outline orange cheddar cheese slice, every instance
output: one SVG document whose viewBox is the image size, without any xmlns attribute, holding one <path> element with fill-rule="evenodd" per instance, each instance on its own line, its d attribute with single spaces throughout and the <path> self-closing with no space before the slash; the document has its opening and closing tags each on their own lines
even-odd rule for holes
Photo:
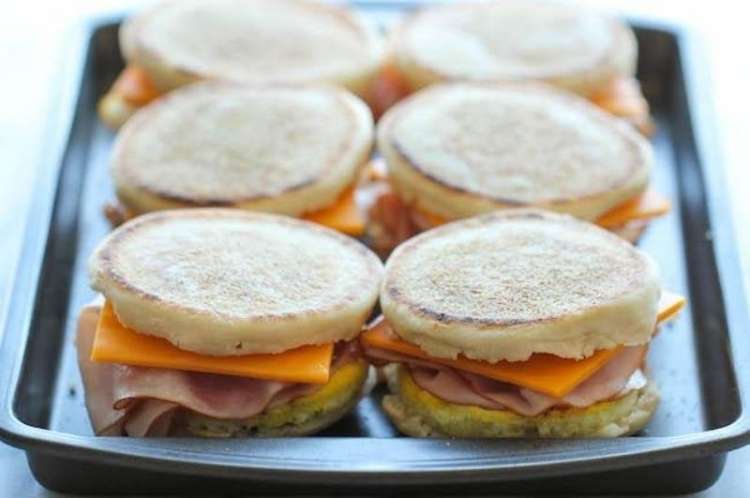
<svg viewBox="0 0 750 498">
<path fill-rule="evenodd" d="M 686 304 L 686 299 L 681 295 L 667 291 L 662 291 L 658 307 L 657 322 L 658 325 L 662 324 L 677 316 L 677 315 Z"/>
<path fill-rule="evenodd" d="M 604 228 L 613 228 L 622 226 L 631 221 L 649 219 L 657 217 L 667 213 L 670 209 L 671 205 L 669 200 L 653 190 L 649 189 L 644 193 L 625 202 L 606 213 L 595 222 Z M 425 211 L 415 207 L 412 207 L 422 218 L 429 222 L 431 226 L 435 227 L 443 224 L 448 221 L 438 215 Z"/>
<path fill-rule="evenodd" d="M 304 215 L 303 219 L 323 225 L 333 229 L 356 237 L 360 236 L 364 233 L 366 221 L 364 216 L 360 211 L 355 200 L 355 191 L 353 187 L 349 187 L 334 205 L 327 208 Z M 136 216 L 124 206 L 110 206 L 105 209 L 105 214 L 110 221 L 116 226 L 132 219 Z"/>
<path fill-rule="evenodd" d="M 496 380 L 521 386 L 559 398 L 563 397 L 607 363 L 621 348 L 602 350 L 582 360 L 567 359 L 548 354 L 534 354 L 528 360 L 519 362 L 500 361 L 496 363 L 474 360 L 461 356 L 455 359 L 431 357 L 419 347 L 398 338 L 383 321 L 362 334 L 362 340 L 366 346 L 388 350 L 484 376 Z"/>
<path fill-rule="evenodd" d="M 411 209 L 413 210 L 418 218 L 422 220 L 429 226 L 434 228 L 449 222 L 448 220 L 442 216 L 430 212 L 419 208 L 414 205 Z"/>
<path fill-rule="evenodd" d="M 670 209 L 670 201 L 653 190 L 649 189 L 640 195 L 616 207 L 599 218 L 596 223 L 605 228 L 611 228 L 621 226 L 630 221 L 636 220 L 649 219 L 660 216 L 667 213 Z"/>
<path fill-rule="evenodd" d="M 120 96 L 129 103 L 137 106 L 141 106 L 145 105 L 159 97 L 160 93 L 156 88 L 151 80 L 145 71 L 135 66 L 129 65 L 122 71 L 113 85 L 112 91 Z"/>
<path fill-rule="evenodd" d="M 668 213 L 671 208 L 671 204 L 668 199 L 652 189 L 648 189 L 643 193 L 622 203 L 600 217 L 595 223 L 606 229 L 619 227 L 624 225 L 631 221 L 652 219 Z M 419 217 L 429 223 L 432 227 L 436 227 L 446 223 L 448 220 L 439 215 L 427 211 L 411 205 L 410 209 L 416 212 Z"/>
<path fill-rule="evenodd" d="M 385 322 L 381 323 L 363 333 L 362 340 L 367 346 L 388 350 L 484 376 L 492 379 L 525 387 L 560 398 L 564 396 L 576 386 L 592 375 L 616 354 L 621 348 L 597 351 L 594 355 L 582 360 L 567 359 L 548 354 L 534 354 L 528 360 L 519 362 L 500 361 L 496 363 L 474 360 L 461 356 L 455 359 L 431 357 L 417 346 L 402 340 L 389 330 Z"/>
<path fill-rule="evenodd" d="M 355 201 L 354 188 L 350 187 L 344 193 L 335 204 L 327 208 L 304 215 L 304 219 L 320 224 L 344 233 L 354 236 L 359 236 L 364 233 L 366 221 L 364 215 L 360 211 Z"/>
<path fill-rule="evenodd" d="M 259 354 L 223 357 L 203 355 L 179 349 L 165 339 L 138 333 L 122 325 L 117 319 L 109 302 L 106 302 L 101 311 L 91 354 L 91 361 L 146 367 L 163 368 L 246 377 L 286 382 L 320 384 L 328 383 L 333 352 L 333 344 L 304 346 L 278 354 Z"/>
<path fill-rule="evenodd" d="M 562 398 L 599 370 L 615 355 L 620 351 L 621 347 L 598 351 L 586 358 L 579 360 L 558 357 L 550 354 L 534 354 L 528 360 L 517 362 L 501 361 L 494 363 L 471 359 L 461 356 L 455 359 L 432 357 L 417 346 L 401 340 L 383 320 L 376 325 L 363 333 L 360 340 L 367 346 L 392 351 L 412 357 L 429 361 L 537 391 L 558 398 Z M 660 303 L 660 309 L 657 319 L 658 323 L 675 316 L 685 303 L 685 298 L 666 292 Z"/>
<path fill-rule="evenodd" d="M 608 84 L 589 97 L 591 102 L 609 112 L 618 116 L 634 116 L 647 115 L 649 110 L 648 104 L 641 91 L 640 85 L 636 79 L 631 77 L 620 77 L 612 79 Z"/>
</svg>

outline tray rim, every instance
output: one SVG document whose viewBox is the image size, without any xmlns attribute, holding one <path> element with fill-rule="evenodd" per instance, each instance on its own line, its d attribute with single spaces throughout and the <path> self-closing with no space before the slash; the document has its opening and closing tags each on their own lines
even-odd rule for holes
<svg viewBox="0 0 750 498">
<path fill-rule="evenodd" d="M 714 241 L 714 256 L 718 269 L 727 319 L 735 374 L 740 387 L 741 411 L 735 422 L 717 429 L 684 435 L 613 440 L 586 440 L 581 455 L 544 460 L 545 451 L 538 450 L 528 458 L 504 463 L 503 456 L 471 457 L 462 462 L 452 459 L 440 465 L 413 464 L 407 468 L 362 467 L 342 471 L 336 468 L 340 461 L 330 461 L 326 467 L 319 457 L 274 460 L 269 458 L 181 448 L 172 440 L 131 440 L 123 438 L 98 438 L 61 433 L 25 424 L 13 414 L 13 403 L 23 360 L 23 351 L 18 347 L 27 343 L 57 189 L 60 170 L 73 133 L 86 62 L 91 55 L 91 38 L 99 28 L 120 20 L 125 11 L 117 10 L 82 21 L 71 34 L 65 57 L 61 58 L 62 83 L 57 100 L 57 108 L 46 135 L 51 141 L 50 153 L 38 169 L 35 190 L 26 221 L 23 250 L 12 271 L 15 276 L 0 316 L 4 332 L 0 357 L 9 360 L 0 373 L 0 439 L 26 450 L 77 458 L 150 470 L 157 464 L 164 471 L 215 477 L 260 478 L 270 481 L 290 481 L 290 472 L 297 482 L 331 483 L 332 479 L 355 478 L 363 484 L 386 483 L 412 484 L 468 481 L 480 478 L 486 481 L 510 480 L 603 471 L 642 465 L 646 455 L 649 464 L 663 463 L 728 451 L 750 442 L 750 416 L 744 404 L 750 400 L 750 379 L 736 373 L 749 366 L 742 353 L 750 351 L 748 340 L 738 329 L 748 323 L 744 288 L 732 217 L 718 142 L 710 126 L 700 123 L 717 123 L 706 85 L 701 83 L 701 72 L 697 69 L 704 56 L 694 35 L 677 25 L 640 17 L 628 18 L 635 26 L 667 32 L 673 36 L 677 44 L 688 104 L 689 120 L 707 196 L 707 210 Z M 361 438 L 284 439 L 284 441 L 310 442 L 361 441 Z M 520 448 L 534 441 L 491 441 L 494 446 Z M 404 439 L 401 444 L 435 444 L 435 440 Z M 581 441 L 556 441 L 554 446 L 575 445 Z M 392 5 L 390 1 L 361 2 L 372 5 Z M 594 455 L 597 461 L 595 470 L 589 466 Z M 265 440 L 264 446 L 274 447 L 273 440 Z"/>
</svg>

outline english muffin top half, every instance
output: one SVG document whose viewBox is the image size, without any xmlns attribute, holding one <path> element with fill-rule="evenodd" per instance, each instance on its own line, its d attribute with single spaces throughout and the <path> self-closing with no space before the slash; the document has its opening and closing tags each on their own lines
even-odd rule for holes
<svg viewBox="0 0 750 498">
<path fill-rule="evenodd" d="M 503 208 L 533 206 L 571 214 L 582 219 L 593 220 L 644 191 L 648 184 L 652 160 L 652 152 L 649 143 L 622 121 L 603 112 L 582 98 L 539 84 L 456 83 L 433 86 L 414 95 L 388 111 L 378 126 L 378 147 L 386 159 L 392 184 L 403 199 L 417 208 L 449 220 L 461 218 Z"/>
<path fill-rule="evenodd" d="M 368 160 L 372 146 L 372 116 L 363 102 L 346 91 L 331 87 L 316 86 L 302 87 L 254 87 L 228 83 L 202 82 L 177 90 L 138 112 L 120 131 L 113 153 L 112 170 L 118 196 L 128 209 L 136 214 L 162 209 L 201 206 L 226 206 L 298 216 L 332 205 L 346 188 L 353 183 L 361 166 Z"/>
<path fill-rule="evenodd" d="M 380 58 L 380 41 L 354 14 L 342 8 L 315 2 L 290 0 L 172 0 L 163 2 L 128 19 L 120 34 L 124 56 L 128 62 L 144 69 L 160 91 L 167 91 L 199 79 L 215 79 L 257 84 L 300 83 L 324 82 L 342 85 L 361 95 L 377 69 Z"/>
<path fill-rule="evenodd" d="M 637 53 L 634 35 L 622 22 L 593 11 L 566 3 L 544 0 L 499 0 L 493 1 L 459 3 L 426 8 L 413 15 L 394 33 L 393 46 L 396 63 L 413 88 L 420 88 L 434 83 L 453 80 L 484 81 L 541 81 L 584 95 L 589 95 L 615 77 L 634 75 Z"/>
<path fill-rule="evenodd" d="M 383 313 L 397 334 L 435 357 L 465 357 L 496 362 L 500 360 L 523 361 L 535 353 L 549 353 L 559 357 L 581 359 L 600 349 L 610 349 L 616 346 L 647 344 L 654 333 L 661 288 L 655 264 L 648 256 L 610 232 L 572 217 L 538 210 L 519 209 L 485 215 L 445 225 L 417 236 L 398 247 L 388 260 L 380 297 Z"/>
<path fill-rule="evenodd" d="M 111 304 L 119 321 L 133 330 L 167 339 L 181 349 L 209 355 L 237 355 L 280 352 L 308 344 L 323 344 L 357 337 L 376 300 L 382 267 L 378 258 L 359 242 L 324 227 L 291 218 L 266 214 L 214 208 L 166 211 L 138 217 L 112 232 L 99 246 L 89 262 L 91 286 L 102 293 Z"/>
</svg>

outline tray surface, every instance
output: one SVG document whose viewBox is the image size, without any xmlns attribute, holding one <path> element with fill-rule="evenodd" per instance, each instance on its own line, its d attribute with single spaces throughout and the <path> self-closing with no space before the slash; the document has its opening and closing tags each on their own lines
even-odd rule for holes
<svg viewBox="0 0 750 498">
<path fill-rule="evenodd" d="M 354 413 L 319 436 L 301 439 L 227 440 L 93 438 L 86 413 L 73 340 L 78 310 L 95 296 L 87 285 L 86 258 L 109 229 L 100 208 L 113 197 L 107 164 L 114 135 L 96 119 L 95 104 L 122 67 L 113 20 L 96 21 L 80 39 L 77 67 L 70 67 L 70 91 L 78 91 L 78 100 L 61 119 L 75 116 L 61 162 L 54 156 L 39 185 L 27 232 L 27 249 L 20 263 L 14 299 L 8 311 L 2 357 L 6 365 L 0 379 L 4 392 L 0 410 L 0 436 L 30 451 L 30 462 L 37 477 L 53 486 L 68 482 L 75 489 L 73 473 L 60 477 L 49 469 L 62 455 L 80 463 L 91 461 L 134 469 L 151 469 L 156 462 L 161 472 L 274 483 L 371 484 L 404 485 L 502 481 L 606 471 L 685 461 L 679 471 L 687 471 L 691 462 L 705 462 L 692 475 L 693 488 L 707 486 L 717 478 L 724 463 L 721 456 L 705 460 L 748 441 L 747 381 L 734 374 L 747 366 L 750 350 L 742 333 L 747 320 L 729 223 L 716 223 L 729 213 L 722 199 L 721 173 L 700 154 L 691 113 L 698 100 L 690 84 L 685 35 L 669 27 L 635 24 L 640 46 L 639 76 L 651 103 L 658 131 L 652 140 L 657 157 L 652 180 L 657 190 L 673 199 L 672 213 L 654 222 L 639 244 L 659 262 L 665 288 L 688 295 L 690 303 L 678 319 L 663 329 L 651 348 L 648 365 L 661 390 L 662 402 L 652 422 L 640 436 L 615 440 L 418 440 L 399 437 L 378 407 L 381 389 L 362 402 Z M 363 2 L 362 8 L 371 21 L 388 24 L 401 13 L 390 2 Z M 683 489 L 677 484 L 662 483 L 662 491 Z"/>
</svg>

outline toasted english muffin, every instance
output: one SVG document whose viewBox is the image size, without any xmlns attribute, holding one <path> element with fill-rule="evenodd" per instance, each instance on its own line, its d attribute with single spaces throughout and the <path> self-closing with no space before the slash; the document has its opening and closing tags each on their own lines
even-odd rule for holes
<svg viewBox="0 0 750 498">
<path fill-rule="evenodd" d="M 112 170 L 117 196 L 130 212 L 137 214 L 163 209 L 202 206 L 223 206 L 293 215 L 300 215 L 329 206 L 354 182 L 360 168 L 369 157 L 372 146 L 372 116 L 364 103 L 348 92 L 332 87 L 251 87 L 228 83 L 202 82 L 175 91 L 137 112 L 120 131 L 113 151 Z"/>
<path fill-rule="evenodd" d="M 157 87 L 164 92 L 200 79 L 222 80 L 256 84 L 292 84 L 325 82 L 344 86 L 356 93 L 364 94 L 377 70 L 380 58 L 380 41 L 354 14 L 340 7 L 309 1 L 283 0 L 182 0 L 162 2 L 128 19 L 119 33 L 124 58 L 130 63 L 144 69 Z"/>
<path fill-rule="evenodd" d="M 416 94 L 389 110 L 378 125 L 378 148 L 386 159 L 393 187 L 406 202 L 424 211 L 451 220 L 504 208 L 531 206 L 562 212 L 593 221 L 613 208 L 643 192 L 648 184 L 652 160 L 652 152 L 649 143 L 622 121 L 607 114 L 581 98 L 543 85 L 521 85 L 460 83 L 434 86 Z"/>
<path fill-rule="evenodd" d="M 407 341 L 417 345 L 432 356 L 455 358 L 459 355 L 490 362 L 527 360 L 533 353 L 548 353 L 565 358 L 583 359 L 600 349 L 648 343 L 654 333 L 661 289 L 656 266 L 650 257 L 610 232 L 572 217 L 539 210 L 520 209 L 502 211 L 448 224 L 414 237 L 397 248 L 387 261 L 380 297 L 383 313 L 397 334 Z"/>
<path fill-rule="evenodd" d="M 394 35 L 393 48 L 397 67 L 414 90 L 443 81 L 541 81 L 584 95 L 590 95 L 616 77 L 634 75 L 637 55 L 637 45 L 632 31 L 621 22 L 596 12 L 567 3 L 541 0 L 499 0 L 493 1 L 458 3 L 425 8 L 407 19 Z"/>
<path fill-rule="evenodd" d="M 382 266 L 377 257 L 359 242 L 321 226 L 287 217 L 225 209 L 190 209 L 147 214 L 126 223 L 110 234 L 98 247 L 89 262 L 90 284 L 110 301 L 118 319 L 122 324 L 141 333 L 165 338 L 181 349 L 203 354 L 224 356 L 280 352 L 308 344 L 324 344 L 356 337 L 376 301 Z"/>
<path fill-rule="evenodd" d="M 658 405 L 659 395 L 654 382 L 650 381 L 642 388 L 630 391 L 618 398 L 599 402 L 584 408 L 556 408 L 532 417 L 520 415 L 510 410 L 496 410 L 447 402 L 418 386 L 404 366 L 390 365 L 387 372 L 389 388 L 393 394 L 386 396 L 382 405 L 392 421 L 402 433 L 414 437 L 454 437 L 477 438 L 540 437 L 567 438 L 574 437 L 616 437 L 634 434 L 642 429 L 650 420 Z"/>
</svg>

